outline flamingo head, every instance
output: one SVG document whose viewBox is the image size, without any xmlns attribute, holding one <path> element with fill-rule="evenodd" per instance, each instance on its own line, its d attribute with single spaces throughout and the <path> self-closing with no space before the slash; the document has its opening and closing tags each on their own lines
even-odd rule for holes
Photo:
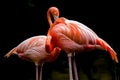
<svg viewBox="0 0 120 80">
<path fill-rule="evenodd" d="M 59 16 L 59 11 L 57 7 L 51 7 L 49 8 L 51 15 L 52 13 L 52 15 L 55 21 Z"/>
</svg>

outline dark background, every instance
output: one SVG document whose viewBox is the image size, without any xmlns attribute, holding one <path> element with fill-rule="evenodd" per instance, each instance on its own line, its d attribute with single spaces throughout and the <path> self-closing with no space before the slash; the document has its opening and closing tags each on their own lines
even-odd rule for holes
<svg viewBox="0 0 120 80">
<path fill-rule="evenodd" d="M 1 22 L 0 27 L 0 57 L 0 80 L 9 80 L 7 79 L 14 80 L 35 80 L 35 67 L 33 63 L 21 60 L 16 56 L 14 55 L 7 59 L 3 57 L 7 52 L 24 40 L 30 37 L 37 35 L 46 35 L 49 28 L 48 22 L 47 19 L 47 11 L 49 7 L 54 6 L 58 7 L 60 11 L 60 16 L 66 17 L 66 18 L 78 21 L 84 24 L 94 30 L 98 35 L 100 37 L 109 43 L 112 48 L 117 52 L 119 59 L 120 57 L 120 53 L 119 48 L 120 50 L 119 28 L 120 24 L 119 23 L 120 16 L 119 15 L 119 7 L 118 2 L 106 1 L 107 2 L 102 1 L 98 1 L 72 0 L 20 0 L 2 0 L 1 3 L 0 18 Z M 108 52 L 97 50 L 94 51 L 83 54 L 77 55 L 76 59 L 77 61 L 80 78 L 84 78 L 81 80 L 87 80 L 91 79 L 92 80 L 99 80 L 97 79 L 102 80 L 103 78 L 99 74 L 93 77 L 93 73 L 98 73 L 104 74 L 103 73 L 105 72 L 98 72 L 101 70 L 106 70 L 107 77 L 108 75 L 112 75 L 112 79 L 110 76 L 110 80 L 115 80 L 115 72 L 119 75 L 120 68 L 119 64 L 114 63 L 111 59 Z M 46 63 L 44 67 L 43 78 L 45 80 L 48 78 L 51 80 L 57 79 L 57 80 L 61 79 L 68 80 L 68 71 L 65 70 L 68 69 L 67 58 L 63 50 L 57 60 L 53 63 Z M 52 76 L 51 74 L 55 71 L 59 73 L 57 74 L 62 76 L 57 76 L 57 78 L 54 77 L 54 72 Z M 92 74 L 90 70 L 94 70 Z M 88 77 L 90 79 L 85 79 L 88 75 Z M 83 71 L 81 74 L 80 71 Z M 85 78 L 84 75 L 85 75 L 87 75 Z M 85 74 L 82 76 L 82 75 L 83 73 Z M 107 74 L 108 71 L 109 74 Z M 118 75 L 117 78 L 119 77 Z"/>
</svg>

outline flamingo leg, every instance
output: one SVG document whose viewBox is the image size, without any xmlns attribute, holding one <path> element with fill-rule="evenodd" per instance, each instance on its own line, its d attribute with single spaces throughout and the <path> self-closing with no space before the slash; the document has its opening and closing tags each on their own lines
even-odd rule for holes
<svg viewBox="0 0 120 80">
<path fill-rule="evenodd" d="M 39 76 L 38 78 L 38 70 L 39 66 L 37 64 L 36 66 L 36 80 L 38 80 Z"/>
<path fill-rule="evenodd" d="M 73 80 L 72 67 L 72 59 L 71 61 L 72 54 L 70 52 L 68 55 L 69 68 L 69 74 L 70 80 Z"/>
<path fill-rule="evenodd" d="M 75 78 L 75 80 L 80 80 L 78 79 L 78 75 L 77 68 L 75 58 L 75 52 L 73 55 L 73 66 Z"/>
<path fill-rule="evenodd" d="M 42 80 L 42 71 L 43 65 L 41 65 L 40 70 L 40 77 L 39 75 L 40 80 Z"/>
</svg>

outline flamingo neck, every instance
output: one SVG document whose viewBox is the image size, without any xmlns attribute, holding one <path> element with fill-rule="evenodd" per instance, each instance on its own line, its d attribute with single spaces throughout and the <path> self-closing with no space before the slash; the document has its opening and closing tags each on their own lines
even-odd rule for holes
<svg viewBox="0 0 120 80">
<path fill-rule="evenodd" d="M 53 24 L 51 18 L 50 14 L 50 10 L 48 10 L 47 15 L 48 22 L 50 26 L 51 28 Z"/>
<path fill-rule="evenodd" d="M 53 44 L 51 44 L 51 40 L 52 38 L 49 34 L 46 39 L 46 43 L 45 47 L 47 52 L 50 53 L 52 51 L 54 47 L 53 48 Z"/>
</svg>

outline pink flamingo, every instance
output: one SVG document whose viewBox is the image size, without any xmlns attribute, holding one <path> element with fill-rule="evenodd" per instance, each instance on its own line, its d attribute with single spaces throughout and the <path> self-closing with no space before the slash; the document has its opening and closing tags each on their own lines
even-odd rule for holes
<svg viewBox="0 0 120 80">
<path fill-rule="evenodd" d="M 105 50 L 109 52 L 113 60 L 115 60 L 118 64 L 118 59 L 116 55 L 117 55 L 115 51 L 111 48 L 109 44 L 98 36 L 94 31 L 85 25 L 77 21 L 71 20 L 65 19 L 67 18 L 61 17 L 59 19 L 59 12 L 58 8 L 54 7 L 51 7 L 48 9 L 47 16 L 50 27 L 47 34 L 46 45 L 45 47 L 47 52 L 51 52 L 56 46 L 60 48 L 66 52 L 68 56 L 69 66 L 69 70 L 70 80 L 73 80 L 72 73 L 71 60 L 72 54 L 73 56 L 75 52 L 80 52 L 92 50 L 96 49 Z M 75 60 L 73 62 L 73 66 L 75 74 L 75 80 L 78 80 L 77 70 Z M 50 16 L 51 13 L 54 19 L 54 23 L 53 24 Z"/>
<path fill-rule="evenodd" d="M 7 57 L 7 58 L 14 54 L 18 55 L 18 57 L 24 60 L 30 61 L 35 63 L 36 69 L 36 80 L 38 80 L 40 77 L 40 80 L 42 80 L 42 68 L 44 63 L 47 62 L 51 62 L 55 60 L 58 56 L 60 52 L 61 49 L 57 47 L 53 49 L 54 50 L 49 53 L 48 54 L 45 50 L 45 46 L 46 36 L 42 35 L 40 36 L 35 36 L 27 39 L 20 43 L 18 46 L 14 48 L 4 56 Z M 38 76 L 38 67 L 41 66 L 40 72 L 40 76 Z"/>
</svg>

